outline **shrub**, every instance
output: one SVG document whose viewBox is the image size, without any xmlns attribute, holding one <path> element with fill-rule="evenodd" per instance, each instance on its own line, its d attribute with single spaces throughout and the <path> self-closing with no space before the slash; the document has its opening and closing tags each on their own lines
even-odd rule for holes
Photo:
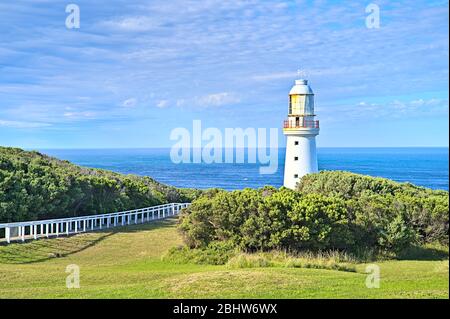
<svg viewBox="0 0 450 319">
<path fill-rule="evenodd" d="M 379 240 L 380 247 L 382 247 L 388 251 L 392 251 L 397 253 L 402 251 L 415 242 L 416 236 L 411 226 L 410 226 L 403 220 L 401 216 L 396 216 L 392 222 L 388 224 L 384 232 L 381 233 Z"/>
<path fill-rule="evenodd" d="M 442 243 L 448 242 L 448 192 L 431 190 L 407 184 L 403 184 L 384 179 L 343 172 L 322 172 L 318 174 L 308 175 L 301 180 L 298 191 L 281 188 L 266 187 L 258 190 L 251 189 L 229 192 L 221 190 L 213 190 L 206 192 L 192 203 L 182 214 L 179 227 L 188 246 L 192 248 L 201 248 L 215 242 L 226 241 L 238 249 L 249 252 L 274 250 L 303 251 L 337 250 L 373 256 L 379 251 L 398 253 L 413 244 L 420 245 L 438 241 Z"/>
<path fill-rule="evenodd" d="M 304 176 L 297 185 L 297 190 L 303 193 L 312 193 L 330 196 L 334 195 L 348 199 L 357 197 L 365 193 L 385 195 L 394 195 L 397 193 L 402 193 L 407 195 L 420 196 L 425 196 L 430 193 L 447 193 L 443 191 L 434 191 L 407 183 L 400 183 L 384 178 L 374 177 L 342 171 L 321 171 L 321 172 Z"/>
</svg>

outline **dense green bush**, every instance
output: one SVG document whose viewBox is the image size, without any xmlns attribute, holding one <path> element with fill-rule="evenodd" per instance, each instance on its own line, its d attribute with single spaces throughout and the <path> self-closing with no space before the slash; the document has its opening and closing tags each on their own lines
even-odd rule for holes
<svg viewBox="0 0 450 319">
<path fill-rule="evenodd" d="M 200 195 L 200 191 L 186 189 L 182 190 L 161 184 L 150 178 L 131 175 L 123 175 L 104 170 L 85 168 L 74 165 L 66 161 L 61 161 L 36 152 L 29 152 L 14 148 L 6 148 L 0 147 L 0 222 L 9 222 L 104 213 L 139 208 L 171 202 L 186 202 Z"/>
<path fill-rule="evenodd" d="M 448 242 L 449 218 L 449 197 L 447 191 L 439 190 L 433 190 L 413 185 L 409 183 L 400 183 L 384 178 L 377 178 L 348 172 L 336 171 L 323 171 L 319 173 L 307 175 L 300 180 L 297 190 L 304 194 L 320 194 L 328 196 L 335 196 L 345 199 L 349 210 L 355 212 L 355 217 L 358 225 L 372 230 L 379 229 L 387 230 L 382 236 L 388 237 L 380 239 L 386 243 L 393 240 L 392 235 L 392 229 L 398 226 L 403 233 L 402 238 L 397 238 L 396 243 L 413 241 L 415 236 L 419 242 L 428 243 L 438 241 L 443 243 Z M 373 236 L 369 242 L 376 240 Z M 403 222 L 404 228 L 400 226 Z M 386 223 L 395 223 L 390 225 Z"/>
<path fill-rule="evenodd" d="M 409 183 L 400 183 L 384 178 L 374 177 L 343 171 L 322 171 L 318 173 L 307 175 L 300 179 L 297 185 L 297 190 L 303 193 L 316 193 L 330 196 L 334 195 L 346 198 L 353 198 L 368 193 L 384 195 L 394 195 L 400 193 L 407 195 L 414 195 L 425 196 L 426 194 L 441 193 L 447 193 L 443 191 L 435 191 L 421 187 L 416 186 Z"/>
<path fill-rule="evenodd" d="M 206 192 L 191 205 L 181 216 L 179 226 L 187 245 L 192 248 L 203 248 L 217 241 L 231 242 L 235 247 L 247 251 L 282 249 L 292 251 L 310 250 L 314 251 L 334 249 L 354 252 L 373 249 L 394 252 L 398 252 L 413 244 L 421 244 L 439 241 L 448 242 L 448 192 L 431 190 L 407 184 L 402 184 L 384 179 L 343 172 L 325 172 L 306 176 L 300 181 L 298 191 L 282 188 L 278 190 L 272 187 L 266 187 L 258 190 L 248 189 L 230 192 L 215 189 Z"/>
</svg>

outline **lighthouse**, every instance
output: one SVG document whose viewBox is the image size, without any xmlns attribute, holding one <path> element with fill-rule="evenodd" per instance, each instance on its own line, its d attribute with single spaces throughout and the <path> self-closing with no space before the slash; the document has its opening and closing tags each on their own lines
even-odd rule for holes
<svg viewBox="0 0 450 319">
<path fill-rule="evenodd" d="M 284 186 L 291 189 L 295 189 L 297 183 L 301 177 L 307 174 L 317 172 L 318 168 L 315 137 L 319 134 L 319 121 L 315 119 L 314 108 L 314 94 L 306 79 L 298 79 L 295 83 L 289 93 L 289 104 L 288 119 L 284 121 L 283 132 L 286 137 L 286 151 L 284 177 Z"/>
</svg>

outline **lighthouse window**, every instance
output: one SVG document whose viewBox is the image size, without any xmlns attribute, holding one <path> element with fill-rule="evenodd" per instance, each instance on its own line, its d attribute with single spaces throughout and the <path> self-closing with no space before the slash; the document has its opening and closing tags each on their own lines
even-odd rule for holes
<svg viewBox="0 0 450 319">
<path fill-rule="evenodd" d="M 313 95 L 309 95 L 306 100 L 305 105 L 305 111 L 304 113 L 308 115 L 313 115 L 314 113 L 314 97 Z"/>
<path fill-rule="evenodd" d="M 298 178 L 298 174 L 294 174 L 294 178 Z"/>
<path fill-rule="evenodd" d="M 297 161 L 298 161 L 298 157 L 294 157 L 294 160 Z"/>
<path fill-rule="evenodd" d="M 296 95 L 290 95 L 290 114 L 304 114 L 305 108 L 305 95 L 300 95 L 294 94 Z"/>
<path fill-rule="evenodd" d="M 294 142 L 295 145 L 299 145 L 299 142 L 297 141 Z"/>
</svg>

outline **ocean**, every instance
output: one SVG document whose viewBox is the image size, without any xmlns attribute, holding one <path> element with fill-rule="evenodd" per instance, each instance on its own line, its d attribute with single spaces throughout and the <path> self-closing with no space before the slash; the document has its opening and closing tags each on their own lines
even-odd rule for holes
<svg viewBox="0 0 450 319">
<path fill-rule="evenodd" d="M 166 149 L 45 149 L 40 152 L 59 158 L 67 160 L 79 165 L 110 170 L 121 173 L 143 175 L 149 176 L 160 182 L 179 187 L 199 188 L 203 189 L 215 187 L 231 190 L 249 187 L 254 188 L 270 185 L 278 187 L 282 185 L 283 179 L 285 149 L 279 149 L 278 156 L 278 170 L 274 174 L 262 176 L 259 172 L 260 164 L 241 163 L 227 164 L 184 163 L 180 164 L 173 163 L 170 158 L 170 148 Z M 368 175 L 388 178 L 400 182 L 408 182 L 434 189 L 448 190 L 449 180 L 449 148 L 318 148 L 318 155 L 319 170 L 343 170 Z"/>
</svg>

